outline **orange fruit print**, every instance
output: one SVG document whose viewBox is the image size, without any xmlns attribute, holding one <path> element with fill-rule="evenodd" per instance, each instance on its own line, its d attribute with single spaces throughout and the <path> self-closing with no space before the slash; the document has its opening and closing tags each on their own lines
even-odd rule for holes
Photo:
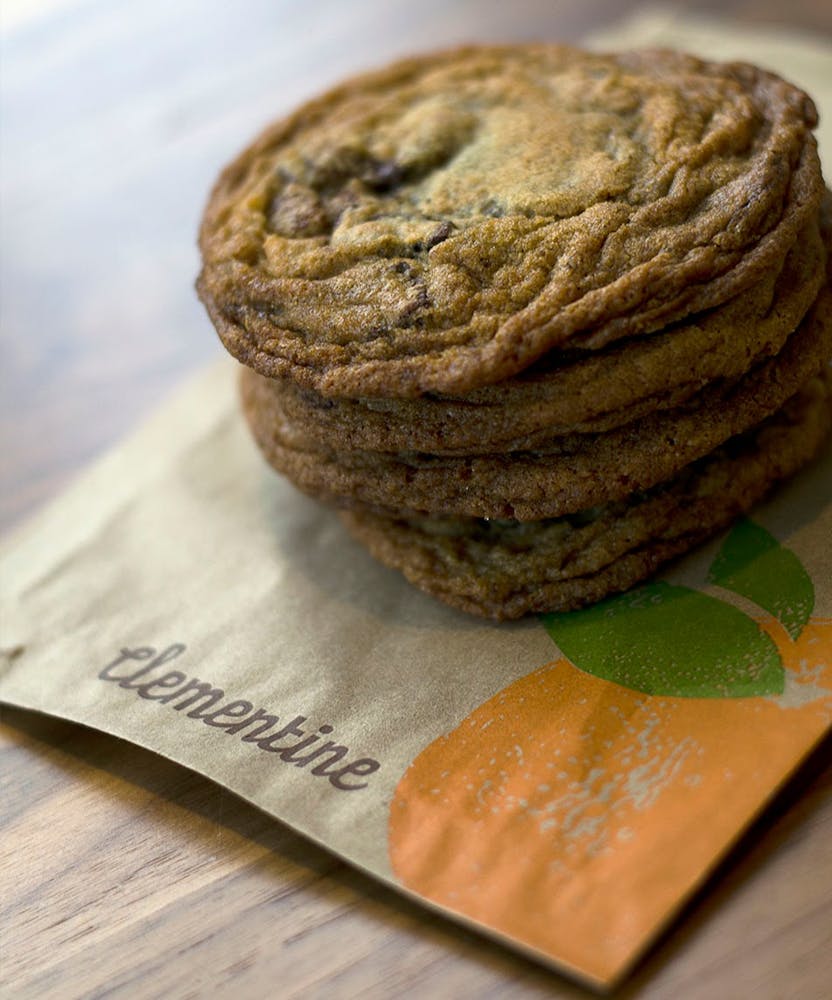
<svg viewBox="0 0 832 1000">
<path fill-rule="evenodd" d="M 397 879 L 416 893 L 595 983 L 608 984 L 621 976 L 766 801 L 832 723 L 832 620 L 812 619 L 813 588 L 798 560 L 752 522 L 744 522 L 732 533 L 711 569 L 711 580 L 750 599 L 762 610 L 754 619 L 706 594 L 656 583 L 583 612 L 550 617 L 545 623 L 566 654 L 508 685 L 420 753 L 398 783 L 389 814 L 389 855 Z M 727 666 L 712 639 L 743 620 Z M 696 657 L 716 657 L 719 674 L 703 663 L 686 664 L 679 646 L 692 647 Z M 705 631 L 697 614 L 717 624 L 701 641 L 686 633 L 685 622 L 694 621 L 696 637 Z M 651 636 L 663 630 L 679 641 L 659 642 L 651 654 Z M 774 586 L 760 585 L 761 560 Z M 742 656 L 742 643 L 753 646 L 753 655 Z"/>
</svg>

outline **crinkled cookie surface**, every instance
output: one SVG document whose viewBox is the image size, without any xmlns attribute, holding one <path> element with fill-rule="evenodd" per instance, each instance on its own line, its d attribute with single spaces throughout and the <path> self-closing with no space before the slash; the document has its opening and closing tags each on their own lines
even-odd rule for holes
<svg viewBox="0 0 832 1000">
<path fill-rule="evenodd" d="M 826 278 L 826 254 L 815 219 L 811 227 L 797 238 L 780 271 L 773 270 L 765 278 L 718 308 L 682 320 L 666 330 L 616 343 L 605 350 L 549 353 L 542 364 L 528 368 L 518 377 L 456 397 L 433 394 L 414 399 L 332 399 L 297 385 L 289 379 L 268 379 L 252 374 L 247 377 L 258 380 L 260 392 L 278 397 L 281 422 L 299 430 L 319 447 L 383 452 L 423 452 L 435 455 L 478 455 L 533 449 L 559 435 L 602 432 L 685 402 L 714 380 L 735 379 L 753 365 L 780 352 L 816 298 Z"/>
<path fill-rule="evenodd" d="M 380 561 L 401 571 L 415 586 L 462 610 L 501 621 L 534 612 L 574 609 L 636 584 L 674 556 L 686 551 L 752 507 L 774 483 L 791 475 L 813 456 L 832 425 L 832 387 L 829 371 L 810 381 L 785 406 L 753 430 L 710 454 L 655 490 L 561 519 L 529 522 L 387 517 L 361 509 L 340 512 L 347 527 Z"/>
<path fill-rule="evenodd" d="M 805 93 L 764 71 L 742 64 L 713 64 L 666 51 L 597 56 L 561 46 L 469 48 L 410 60 L 355 79 L 279 121 L 224 171 L 211 197 L 199 236 L 204 262 L 198 289 L 225 344 L 238 359 L 268 377 L 285 377 L 325 395 L 412 398 L 426 392 L 465 393 L 518 374 L 554 347 L 579 345 L 591 350 L 728 300 L 777 267 L 820 203 L 822 184 L 812 132 L 816 111 Z"/>
</svg>

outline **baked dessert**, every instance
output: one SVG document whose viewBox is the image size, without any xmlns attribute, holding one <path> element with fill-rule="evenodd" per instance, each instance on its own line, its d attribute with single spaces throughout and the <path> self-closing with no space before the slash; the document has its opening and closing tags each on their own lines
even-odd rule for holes
<svg viewBox="0 0 832 1000">
<path fill-rule="evenodd" d="M 287 421 L 319 445 L 330 446 L 334 440 L 345 448 L 388 452 L 415 451 L 447 455 L 530 449 L 557 434 L 599 432 L 627 423 L 654 410 L 679 406 L 712 380 L 737 378 L 754 364 L 777 353 L 811 306 L 824 282 L 824 252 L 815 221 L 788 253 L 784 266 L 719 308 L 694 315 L 650 336 L 637 337 L 603 351 L 553 351 L 518 376 L 474 390 L 461 397 L 432 393 L 413 399 L 366 397 L 332 399 L 285 379 L 263 379 L 262 386 L 270 386 Z"/>
<path fill-rule="evenodd" d="M 374 553 L 421 587 L 460 608 L 497 618 L 575 607 L 631 585 L 726 524 L 814 454 L 830 424 L 828 364 L 832 349 L 828 205 L 812 130 L 818 116 L 808 95 L 772 74 L 745 64 L 715 64 L 667 50 L 598 55 L 563 46 L 468 47 L 415 58 L 351 80 L 272 126 L 223 172 L 209 200 L 199 235 L 203 262 L 197 289 L 227 349 L 245 365 L 241 381 L 244 411 L 267 460 L 303 490 L 342 509 L 346 524 Z"/>
<path fill-rule="evenodd" d="M 315 446 L 305 438 L 302 427 L 288 422 L 280 409 L 280 398 L 263 379 L 244 371 L 242 383 L 244 408 L 256 438 L 268 461 L 309 493 L 334 501 L 345 497 L 381 511 L 535 520 L 585 509 L 661 483 L 732 436 L 744 432 L 781 407 L 810 378 L 817 373 L 832 352 L 832 294 L 825 288 L 808 315 L 777 355 L 757 365 L 738 380 L 710 383 L 680 407 L 655 411 L 603 433 L 569 433 L 550 438 L 532 450 L 453 456 L 427 454 L 337 450 L 337 445 Z"/>
<path fill-rule="evenodd" d="M 825 373 L 811 381 L 772 417 L 690 465 L 674 478 L 649 491 L 632 493 L 624 499 L 553 519 L 530 521 L 387 516 L 360 509 L 341 512 L 345 523 L 379 560 L 398 569 L 415 585 L 461 610 L 500 620 L 516 618 L 529 613 L 575 608 L 628 588 L 649 576 L 661 565 L 714 534 L 756 503 L 774 483 L 791 475 L 812 458 L 832 425 L 829 376 Z"/>
</svg>

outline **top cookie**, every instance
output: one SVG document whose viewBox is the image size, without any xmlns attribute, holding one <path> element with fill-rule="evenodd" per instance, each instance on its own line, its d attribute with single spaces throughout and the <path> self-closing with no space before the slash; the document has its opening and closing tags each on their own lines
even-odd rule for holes
<svg viewBox="0 0 832 1000">
<path fill-rule="evenodd" d="M 465 48 L 404 61 L 385 70 L 353 79 L 273 126 L 223 172 L 209 202 L 199 238 L 204 264 L 197 286 L 225 345 L 240 360 L 268 377 L 283 376 L 326 395 L 413 397 L 426 392 L 463 393 L 513 376 L 559 345 L 597 348 L 623 336 L 655 330 L 693 311 L 718 305 L 750 285 L 783 256 L 819 205 L 823 189 L 812 131 L 816 109 L 805 93 L 770 74 L 745 64 L 713 64 L 668 51 L 597 55 L 559 46 Z"/>
</svg>

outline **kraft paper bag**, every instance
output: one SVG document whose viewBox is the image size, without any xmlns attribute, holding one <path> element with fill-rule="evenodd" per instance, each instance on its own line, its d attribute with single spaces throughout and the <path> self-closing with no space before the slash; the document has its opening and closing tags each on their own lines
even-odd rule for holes
<svg viewBox="0 0 832 1000">
<path fill-rule="evenodd" d="M 333 512 L 300 495 L 262 462 L 237 411 L 235 365 L 229 361 L 197 377 L 139 431 L 6 542 L 2 552 L 0 700 L 94 726 L 148 748 L 210 777 L 371 874 L 551 965 L 602 987 L 620 978 L 832 724 L 832 448 L 748 517 L 649 584 L 586 611 L 497 625 L 466 617 L 421 594 L 351 541 Z M 809 43 L 734 34 L 655 13 L 599 40 L 603 44 L 667 44 L 764 63 L 803 83 L 832 114 L 829 50 Z"/>
</svg>

